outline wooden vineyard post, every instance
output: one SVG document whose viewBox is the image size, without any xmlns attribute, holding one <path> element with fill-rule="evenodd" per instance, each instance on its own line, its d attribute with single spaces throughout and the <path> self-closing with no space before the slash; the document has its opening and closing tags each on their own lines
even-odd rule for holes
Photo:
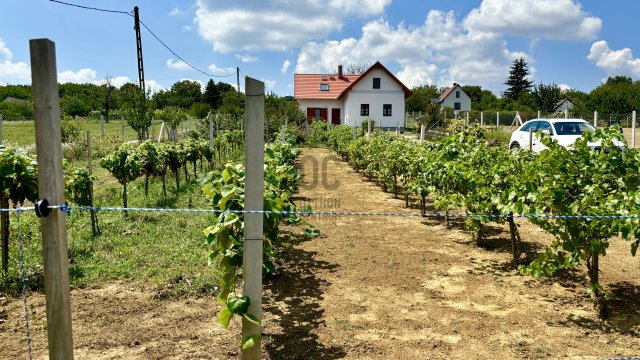
<svg viewBox="0 0 640 360">
<path fill-rule="evenodd" d="M 124 118 L 125 117 L 121 116 L 121 135 L 124 142 L 125 139 L 125 131 Z"/>
<path fill-rule="evenodd" d="M 597 130 L 598 124 L 598 112 L 596 111 L 594 111 L 594 126 Z"/>
<path fill-rule="evenodd" d="M 565 118 L 566 119 L 570 118 L 569 117 L 569 110 L 567 109 L 566 108 L 564 112 Z"/>
<path fill-rule="evenodd" d="M 368 124 L 367 137 L 371 137 L 371 119 L 369 119 L 367 120 Z"/>
<path fill-rule="evenodd" d="M 529 130 L 529 151 L 532 151 L 533 143 L 533 130 L 531 127 Z"/>
<path fill-rule="evenodd" d="M 3 117 L 4 116 L 0 115 L 0 145 L 2 145 L 3 141 L 2 143 L 2 138 L 3 122 Z"/>
<path fill-rule="evenodd" d="M 495 113 L 497 114 L 496 121 L 496 130 L 500 129 L 499 128 L 500 114 L 499 112 Z"/>
<path fill-rule="evenodd" d="M 0 236 L 2 240 L 2 272 L 6 275 L 8 272 L 9 243 L 9 212 L 0 212 Z M 9 208 L 8 199 L 3 191 L 0 195 L 0 208 L 7 209 Z"/>
<path fill-rule="evenodd" d="M 636 146 L 636 111 L 633 111 L 632 114 L 632 123 L 631 138 L 632 148 L 635 148 Z"/>
<path fill-rule="evenodd" d="M 92 172 L 92 159 L 91 140 L 90 131 L 86 130 L 86 135 L 87 146 L 88 162 L 89 186 L 89 205 L 92 209 L 91 208 L 90 212 L 92 227 L 92 232 L 93 236 L 99 235 L 99 229 L 97 219 L 97 214 L 95 210 L 93 210 L 94 205 L 93 198 L 93 181 L 91 180 Z"/>
<path fill-rule="evenodd" d="M 60 119 L 60 111 L 56 67 L 55 44 L 47 39 L 30 40 L 30 54 L 36 135 L 36 147 L 38 166 L 38 190 L 40 199 L 46 199 L 50 205 L 64 204 L 64 187 Z M 70 296 L 67 239 L 65 213 L 54 209 L 46 216 L 40 218 L 43 244 L 44 272 L 49 358 L 53 360 L 62 359 L 73 359 L 73 349 Z"/>
<path fill-rule="evenodd" d="M 286 129 L 287 129 L 286 125 L 282 125 L 281 130 L 281 142 L 284 144 L 286 141 Z"/>
<path fill-rule="evenodd" d="M 155 137 L 155 116 L 152 116 L 151 125 L 151 139 L 154 139 Z"/>
<path fill-rule="evenodd" d="M 541 117 L 541 112 L 539 109 L 537 112 L 537 119 L 540 119 Z"/>
<path fill-rule="evenodd" d="M 100 125 L 101 137 L 104 137 L 104 127 L 105 115 L 101 115 L 100 120 Z"/>
<path fill-rule="evenodd" d="M 424 141 L 425 133 L 425 125 L 420 125 L 420 136 L 419 140 L 421 145 Z"/>
<path fill-rule="evenodd" d="M 264 204 L 264 83 L 249 77 L 245 77 L 246 110 L 245 157 L 245 211 L 262 211 Z M 244 220 L 244 239 L 243 272 L 244 281 L 243 296 L 249 297 L 250 301 L 249 313 L 255 316 L 261 322 L 262 286 L 263 239 L 263 213 L 246 213 Z M 252 323 L 242 318 L 242 338 L 254 337 L 255 345 L 248 349 L 242 350 L 242 359 L 258 360 L 261 356 L 261 326 Z"/>
</svg>

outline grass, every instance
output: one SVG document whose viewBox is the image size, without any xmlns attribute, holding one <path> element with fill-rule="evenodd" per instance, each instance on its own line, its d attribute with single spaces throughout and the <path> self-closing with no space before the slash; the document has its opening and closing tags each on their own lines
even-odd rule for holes
<svg viewBox="0 0 640 360">
<path fill-rule="evenodd" d="M 26 146 L 35 143 L 35 125 L 33 121 L 3 121 L 2 138 L 2 143 L 9 145 Z M 85 133 L 88 129 L 93 136 L 101 134 L 100 120 L 91 119 L 80 119 L 79 122 L 81 130 L 81 138 L 84 139 Z M 104 135 L 122 136 L 122 124 L 120 120 L 112 120 L 104 125 Z M 137 133 L 129 126 L 125 123 L 125 134 L 124 141 L 137 140 Z M 155 121 L 155 133 L 158 137 L 161 125 L 161 121 Z M 189 128 L 193 128 L 193 121 L 189 121 Z"/>
<path fill-rule="evenodd" d="M 90 213 L 80 211 L 73 211 L 67 221 L 68 249 L 70 265 L 70 282 L 73 289 L 98 286 L 115 281 L 122 281 L 142 289 L 156 292 L 159 297 L 197 296 L 215 292 L 219 275 L 214 267 L 208 266 L 208 250 L 202 230 L 211 223 L 212 214 L 141 212 L 131 212 L 126 217 L 123 212 L 105 211 L 97 213 L 102 234 L 95 237 L 91 234 Z M 151 179 L 148 197 L 144 195 L 144 177 L 128 185 L 129 207 L 200 208 L 210 207 L 207 200 L 202 194 L 199 180 L 193 177 L 193 167 L 189 166 L 189 182 L 184 182 L 184 171 L 180 175 L 180 190 L 176 193 L 174 176 L 167 176 L 167 199 L 163 197 L 161 179 Z M 43 261 L 39 221 L 33 212 L 20 213 L 20 229 L 24 244 L 25 264 L 29 289 L 43 291 Z M 0 293 L 19 294 L 21 287 L 18 240 L 18 224 L 16 213 L 11 213 L 10 262 L 8 276 L 0 276 Z M 95 184 L 95 206 L 122 206 L 122 186 L 104 169 L 94 166 Z M 207 174 L 198 167 L 198 179 Z M 240 158 L 242 154 L 238 153 L 233 158 Z M 83 166 L 85 162 L 79 162 L 76 166 Z"/>
</svg>

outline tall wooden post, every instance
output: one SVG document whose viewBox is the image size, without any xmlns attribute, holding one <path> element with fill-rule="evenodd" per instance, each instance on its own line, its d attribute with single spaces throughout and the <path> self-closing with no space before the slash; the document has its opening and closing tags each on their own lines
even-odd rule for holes
<svg viewBox="0 0 640 360">
<path fill-rule="evenodd" d="M 0 236 L 2 240 L 2 272 L 6 275 L 8 272 L 9 245 L 9 212 L 0 212 Z M 7 209 L 9 208 L 9 204 L 7 196 L 6 197 L 3 191 L 0 195 L 0 208 Z"/>
<path fill-rule="evenodd" d="M 636 144 L 636 111 L 633 111 L 632 114 L 632 125 L 631 138 L 632 148 L 635 148 Z"/>
<path fill-rule="evenodd" d="M 30 54 L 36 135 L 36 146 L 38 166 L 38 189 L 40 199 L 46 199 L 52 205 L 64 204 L 64 187 L 60 119 L 60 110 L 58 92 L 55 48 L 55 44 L 47 39 L 30 40 Z M 73 359 L 73 349 L 70 296 L 67 241 L 65 212 L 53 209 L 49 215 L 40 219 L 43 243 L 44 271 L 47 323 L 49 357 L 54 360 L 59 359 Z"/>
<path fill-rule="evenodd" d="M 246 110 L 245 157 L 245 211 L 263 210 L 264 204 L 264 83 L 249 77 L 245 77 Z M 244 280 L 243 295 L 249 297 L 250 301 L 249 313 L 257 317 L 261 322 L 262 286 L 263 239 L 263 214 L 257 213 L 246 213 L 245 217 L 243 265 L 243 276 Z M 242 359 L 258 360 L 261 356 L 261 327 L 242 318 L 242 338 L 254 337 L 255 343 L 253 347 L 242 351 Z"/>
<path fill-rule="evenodd" d="M 566 108 L 564 112 L 565 116 L 565 119 L 568 119 L 569 117 L 569 110 L 567 109 Z"/>
<path fill-rule="evenodd" d="M 104 137 L 104 127 L 105 115 L 101 115 L 100 120 L 100 125 L 101 137 Z"/>
<path fill-rule="evenodd" d="M 481 127 L 484 127 L 484 118 L 482 110 L 480 113 L 480 123 Z"/>
<path fill-rule="evenodd" d="M 425 133 L 425 125 L 420 125 L 420 143 L 421 145 L 424 141 Z"/>
<path fill-rule="evenodd" d="M 155 116 L 152 116 L 151 125 L 151 139 L 154 139 L 155 137 Z"/>
<path fill-rule="evenodd" d="M 500 129 L 499 128 L 500 117 L 500 113 L 498 112 L 497 111 L 496 126 L 496 130 Z"/>
<path fill-rule="evenodd" d="M 281 128 L 281 142 L 284 143 L 286 142 L 286 131 L 287 127 L 286 125 L 282 125 Z"/>
<path fill-rule="evenodd" d="M 371 119 L 369 119 L 367 120 L 368 126 L 368 131 L 367 136 L 370 137 L 371 137 Z"/>
<path fill-rule="evenodd" d="M 2 145 L 3 141 L 2 143 L 2 138 L 3 122 L 3 117 L 4 116 L 0 115 L 0 145 Z"/>
<path fill-rule="evenodd" d="M 541 117 L 541 112 L 539 109 L 537 112 L 537 119 L 540 119 Z"/>
<path fill-rule="evenodd" d="M 125 136 L 125 131 L 124 118 L 125 117 L 121 116 L 121 135 L 123 139 L 124 142 Z"/>
<path fill-rule="evenodd" d="M 594 111 L 594 127 L 597 128 L 598 126 L 598 112 L 596 111 Z"/>
</svg>

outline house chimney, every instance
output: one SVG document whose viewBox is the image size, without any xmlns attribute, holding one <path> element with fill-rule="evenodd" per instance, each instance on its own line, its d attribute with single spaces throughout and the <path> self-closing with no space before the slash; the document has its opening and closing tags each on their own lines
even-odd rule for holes
<svg viewBox="0 0 640 360">
<path fill-rule="evenodd" d="M 338 77 L 341 78 L 343 77 L 343 67 L 344 66 L 340 65 L 338 67 Z"/>
</svg>

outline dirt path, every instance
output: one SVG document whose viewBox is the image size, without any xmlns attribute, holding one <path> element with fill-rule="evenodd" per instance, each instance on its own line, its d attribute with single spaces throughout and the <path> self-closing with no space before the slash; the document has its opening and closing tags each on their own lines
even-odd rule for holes
<svg viewBox="0 0 640 360">
<path fill-rule="evenodd" d="M 308 284 L 296 282 L 294 291 L 300 291 L 297 300 L 313 314 L 309 354 L 312 358 L 314 350 L 323 351 L 323 359 L 332 350 L 336 358 L 398 359 L 453 358 L 540 358 L 636 356 L 640 354 L 640 312 L 638 304 L 640 266 L 637 259 L 629 256 L 628 244 L 615 242 L 603 263 L 604 283 L 624 294 L 622 300 L 613 303 L 611 321 L 604 323 L 596 320 L 585 292 L 585 278 L 581 270 L 565 274 L 562 278 L 540 282 L 518 274 L 509 268 L 508 235 L 506 229 L 495 228 L 490 242 L 494 249 L 479 248 L 469 243 L 469 235 L 459 230 L 446 228 L 439 220 L 427 221 L 415 218 L 342 217 L 321 216 L 309 220 L 323 232 L 320 238 L 298 244 L 296 251 L 309 255 Z M 365 181 L 346 164 L 335 159 L 325 149 L 306 149 L 302 157 L 305 185 L 299 194 L 317 210 L 383 212 L 414 212 L 404 208 L 404 202 L 382 192 L 375 184 Z M 535 227 L 525 224 L 521 229 L 529 250 L 539 249 L 550 239 Z M 328 186 L 322 186 L 323 159 L 328 159 L 325 171 Z M 298 310 L 293 300 L 289 310 Z M 314 172 L 314 158 L 319 170 Z"/>
<path fill-rule="evenodd" d="M 616 240 L 602 262 L 603 282 L 620 296 L 621 300 L 613 302 L 609 321 L 601 322 L 595 318 L 585 291 L 584 271 L 567 272 L 562 278 L 540 282 L 511 270 L 507 229 L 498 227 L 491 229 L 490 248 L 476 248 L 457 224 L 449 230 L 438 220 L 423 220 L 418 218 L 340 217 L 327 215 L 308 218 L 323 234 L 313 241 L 301 235 L 300 229 L 285 229 L 285 240 L 292 244 L 281 253 L 278 276 L 265 281 L 263 347 L 264 359 L 404 359 L 607 358 L 640 356 L 640 263 L 629 255 L 628 245 Z M 101 288 L 72 290 L 72 303 L 75 353 L 77 359 L 239 359 L 240 323 L 234 320 L 229 330 L 224 330 L 214 319 L 220 305 L 211 297 L 196 299 L 164 299 L 125 283 L 115 283 Z M 309 204 L 316 210 L 380 212 L 416 212 L 380 189 L 323 149 L 305 149 L 299 162 L 305 178 L 297 201 Z M 0 295 L 0 359 L 27 358 L 24 331 L 24 313 L 21 300 Z M 46 359 L 46 321 L 43 294 L 29 294 L 34 354 L 35 359 Z M 529 251 L 538 250 L 551 239 L 541 231 L 523 222 L 522 236 Z"/>
</svg>

